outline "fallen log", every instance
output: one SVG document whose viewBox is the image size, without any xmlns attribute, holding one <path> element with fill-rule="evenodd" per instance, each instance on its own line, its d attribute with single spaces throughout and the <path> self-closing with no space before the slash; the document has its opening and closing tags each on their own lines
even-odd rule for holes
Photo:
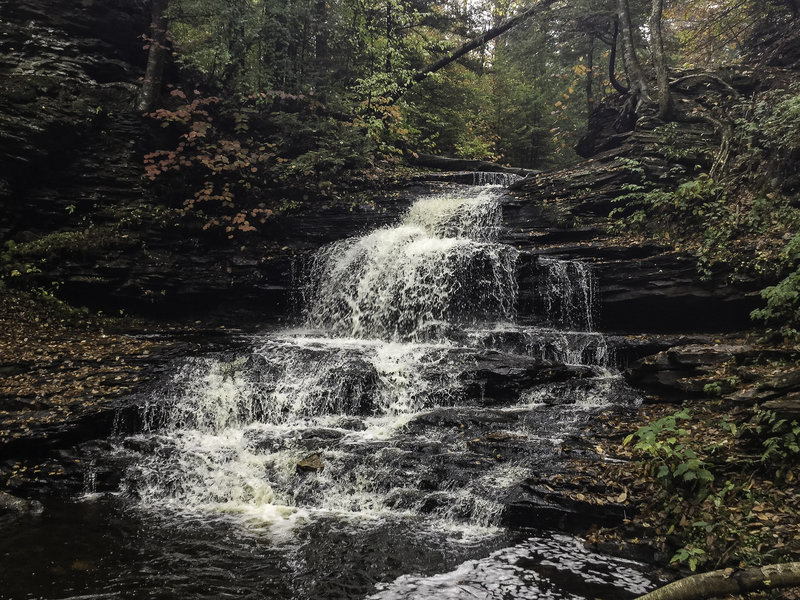
<svg viewBox="0 0 800 600">
<path fill-rule="evenodd" d="M 429 74 L 437 71 L 472 51 L 520 24 L 537 14 L 546 11 L 557 0 L 541 0 L 534 5 L 465 43 L 448 55 L 421 69 L 412 76 L 412 81 L 416 83 L 420 82 Z"/>
<path fill-rule="evenodd" d="M 479 160 L 463 159 L 425 154 L 420 154 L 415 157 L 409 159 L 412 164 L 423 167 L 451 171 L 462 171 L 485 172 L 506 173 L 526 176 L 541 173 L 541 171 L 516 167 L 508 167 L 487 161 Z"/>
<path fill-rule="evenodd" d="M 637 600 L 701 600 L 729 595 L 739 595 L 757 591 L 800 586 L 800 562 L 792 562 L 740 569 L 731 568 L 693 575 L 669 584 L 636 599 Z"/>
</svg>

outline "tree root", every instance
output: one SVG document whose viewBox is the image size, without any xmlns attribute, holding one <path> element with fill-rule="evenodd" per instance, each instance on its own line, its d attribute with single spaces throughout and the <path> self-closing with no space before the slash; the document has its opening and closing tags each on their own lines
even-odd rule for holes
<svg viewBox="0 0 800 600">
<path fill-rule="evenodd" d="M 728 595 L 746 594 L 751 592 L 798 586 L 800 585 L 800 562 L 791 562 L 736 570 L 732 568 L 693 575 L 669 584 L 636 599 L 639 600 L 700 600 Z"/>
</svg>

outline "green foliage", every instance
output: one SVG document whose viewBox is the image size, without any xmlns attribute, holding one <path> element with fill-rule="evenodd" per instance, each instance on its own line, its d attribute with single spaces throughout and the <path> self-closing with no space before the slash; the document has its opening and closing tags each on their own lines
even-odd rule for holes
<svg viewBox="0 0 800 600">
<path fill-rule="evenodd" d="M 684 428 L 678 426 L 678 421 L 691 419 L 691 415 L 684 409 L 672 415 L 664 417 L 639 429 L 624 440 L 625 446 L 634 439 L 638 439 L 632 448 L 647 460 L 648 470 L 669 490 L 678 490 L 688 493 L 697 499 L 702 500 L 708 495 L 709 487 L 714 482 L 714 476 L 707 468 L 706 464 L 686 442 L 689 432 Z"/>
<path fill-rule="evenodd" d="M 699 564 L 705 561 L 706 557 L 706 552 L 702 549 L 689 544 L 678 550 L 674 556 L 670 560 L 671 563 L 682 563 L 686 562 L 689 566 L 690 570 L 694 572 Z M 706 526 L 705 522 L 699 522 Z"/>
<path fill-rule="evenodd" d="M 486 115 L 490 114 L 492 109 L 492 98 L 487 79 L 467 68 L 457 65 L 452 68 L 428 78 L 407 92 L 400 103 L 406 136 L 405 143 L 418 152 L 424 152 L 469 158 L 488 159 L 496 158 L 495 142 L 496 136 Z"/>
<path fill-rule="evenodd" d="M 751 314 L 752 318 L 763 321 L 769 324 L 777 324 L 786 336 L 795 337 L 800 335 L 800 293 L 800 234 L 796 234 L 789 242 L 781 253 L 781 260 L 784 265 L 793 270 L 776 285 L 765 288 L 761 293 L 767 304 L 764 308 L 754 310 Z"/>
<path fill-rule="evenodd" d="M 175 188 L 176 176 L 187 188 L 182 204 L 183 214 L 203 214 L 206 228 L 222 228 L 230 239 L 237 232 L 253 232 L 258 223 L 264 223 L 279 207 L 265 201 L 265 188 L 276 185 L 291 186 L 302 180 L 302 187 L 327 187 L 347 170 L 353 170 L 367 166 L 370 154 L 369 138 L 363 125 L 305 112 L 274 111 L 265 121 L 262 110 L 274 107 L 276 102 L 298 102 L 312 105 L 314 101 L 306 97 L 277 92 L 253 94 L 228 102 L 217 96 L 205 97 L 196 89 L 191 95 L 177 89 L 171 91 L 172 104 L 148 115 L 169 131 L 176 144 L 172 148 L 153 151 L 145 156 L 145 178 Z"/>
<path fill-rule="evenodd" d="M 738 133 L 741 138 L 741 145 L 747 150 L 748 154 L 771 160 L 782 169 L 792 169 L 791 161 L 795 160 L 800 150 L 800 84 L 794 84 L 787 90 L 775 90 L 764 94 L 757 98 L 755 102 L 742 105 L 737 109 L 741 115 L 735 121 Z"/>
<path fill-rule="evenodd" d="M 757 409 L 752 420 L 744 430 L 744 434 L 753 437 L 759 441 L 763 449 L 761 462 L 784 469 L 790 464 L 796 462 L 800 459 L 800 424 L 795 420 L 790 421 L 785 418 L 781 418 L 775 411 Z"/>
</svg>

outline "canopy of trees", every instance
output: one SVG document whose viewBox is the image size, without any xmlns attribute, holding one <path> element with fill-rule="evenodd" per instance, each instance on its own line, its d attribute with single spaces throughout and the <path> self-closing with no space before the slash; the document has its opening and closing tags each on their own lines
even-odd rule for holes
<svg viewBox="0 0 800 600">
<path fill-rule="evenodd" d="M 632 122 L 643 104 L 658 104 L 660 118 L 669 120 L 672 106 L 668 82 L 674 68 L 735 62 L 776 47 L 773 38 L 784 34 L 798 16 L 798 0 L 725 0 L 718 2 L 651 0 L 459 0 L 150 0 L 153 19 L 148 39 L 149 60 L 140 98 L 140 109 L 156 119 L 165 129 L 157 150 L 146 156 L 147 177 L 159 182 L 164 174 L 179 172 L 191 190 L 184 204 L 188 211 L 211 201 L 226 209 L 213 211 L 212 223 L 247 230 L 254 219 L 265 219 L 274 208 L 259 202 L 265 188 L 289 184 L 325 188 L 355 172 L 361 179 L 380 176 L 381 168 L 404 155 L 423 153 L 491 160 L 526 168 L 542 168 L 575 161 L 574 148 L 600 100 L 617 93 L 626 99 L 620 124 Z M 232 209 L 238 204 L 249 207 L 245 212 Z"/>
</svg>

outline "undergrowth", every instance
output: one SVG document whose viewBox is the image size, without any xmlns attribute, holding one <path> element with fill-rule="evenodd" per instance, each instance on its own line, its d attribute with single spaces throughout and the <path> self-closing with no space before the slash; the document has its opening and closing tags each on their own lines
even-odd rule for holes
<svg viewBox="0 0 800 600">
<path fill-rule="evenodd" d="M 707 148 L 682 142 L 677 124 L 671 123 L 657 129 L 660 153 L 669 161 L 670 169 L 656 177 L 650 177 L 646 160 L 623 159 L 619 162 L 628 180 L 611 213 L 613 228 L 667 241 L 679 249 L 693 252 L 697 257 L 697 269 L 702 278 L 709 279 L 723 271 L 733 278 L 745 275 L 778 282 L 762 291 L 766 305 L 752 313 L 753 318 L 779 329 L 786 336 L 797 340 L 800 327 L 800 176 L 797 165 L 800 160 L 800 83 L 784 89 L 761 93 L 750 99 L 740 99 L 730 107 L 730 133 L 713 159 Z"/>
<path fill-rule="evenodd" d="M 731 565 L 759 565 L 783 560 L 797 552 L 794 519 L 800 498 L 795 487 L 797 469 L 800 464 L 800 423 L 779 417 L 775 412 L 756 408 L 739 419 L 701 410 L 695 415 L 684 409 L 664 416 L 642 427 L 626 438 L 625 445 L 630 446 L 639 473 L 637 481 L 645 505 L 641 520 L 654 532 L 655 540 L 672 553 L 671 563 L 687 565 L 692 571 L 707 563 L 709 568 Z"/>
</svg>

